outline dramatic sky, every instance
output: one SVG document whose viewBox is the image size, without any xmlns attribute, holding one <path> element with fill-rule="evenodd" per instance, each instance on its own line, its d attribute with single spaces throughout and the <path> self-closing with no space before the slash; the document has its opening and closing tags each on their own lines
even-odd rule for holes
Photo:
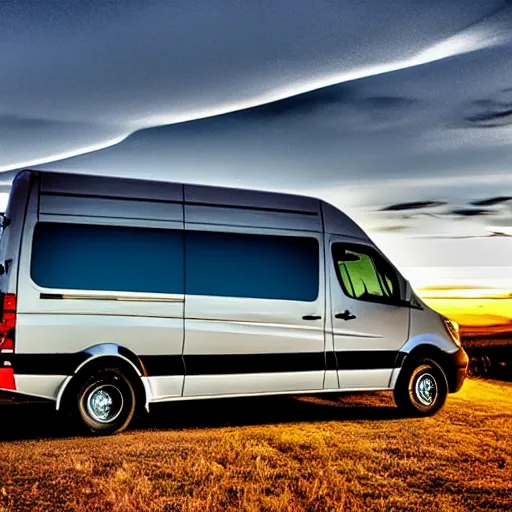
<svg viewBox="0 0 512 512">
<path fill-rule="evenodd" d="M 435 288 L 423 293 L 443 302 L 443 287 L 459 298 L 475 292 L 478 296 L 507 297 L 512 290 L 512 2 L 501 0 L 246 0 L 0 0 L 0 193 L 1 210 L 15 170 L 25 167 L 300 192 L 325 198 L 354 217 L 418 288 Z M 501 318 L 512 317 L 511 300 L 501 299 L 499 312 L 484 310 Z"/>
</svg>

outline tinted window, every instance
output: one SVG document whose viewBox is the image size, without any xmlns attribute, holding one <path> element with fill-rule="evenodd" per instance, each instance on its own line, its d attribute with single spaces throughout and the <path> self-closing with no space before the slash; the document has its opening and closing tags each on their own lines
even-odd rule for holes
<svg viewBox="0 0 512 512">
<path fill-rule="evenodd" d="M 315 238 L 279 236 L 254 235 L 231 233 L 187 231 L 186 236 L 186 288 L 188 294 L 308 301 L 314 301 L 318 295 L 319 271 L 319 245 Z"/>
<path fill-rule="evenodd" d="M 183 232 L 170 230 L 93 225 L 41 223 L 36 226 L 34 236 L 31 269 L 31 275 L 34 282 L 43 287 L 88 290 L 169 293 L 184 293 L 184 278 L 183 271 L 184 261 Z"/>
<path fill-rule="evenodd" d="M 356 248 L 336 243 L 333 248 L 334 261 L 340 282 L 346 295 L 355 299 L 378 302 L 396 303 L 400 297 L 398 278 L 392 267 L 377 253 L 368 248 Z"/>
</svg>

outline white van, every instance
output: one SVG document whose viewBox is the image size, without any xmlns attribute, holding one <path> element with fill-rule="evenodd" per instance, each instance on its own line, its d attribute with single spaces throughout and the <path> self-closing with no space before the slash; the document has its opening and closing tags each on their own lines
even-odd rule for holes
<svg viewBox="0 0 512 512">
<path fill-rule="evenodd" d="M 448 392 L 458 392 L 466 375 L 468 359 L 460 344 L 457 325 L 429 308 L 414 294 L 409 284 L 356 224 L 335 207 L 315 198 L 235 189 L 22 170 L 14 180 L 0 238 L 0 389 L 53 400 L 57 409 L 71 413 L 88 431 L 98 434 L 116 433 L 127 427 L 136 410 L 157 402 L 234 396 L 376 390 L 393 390 L 397 404 L 409 413 L 419 415 L 434 414 L 444 403 Z"/>
</svg>

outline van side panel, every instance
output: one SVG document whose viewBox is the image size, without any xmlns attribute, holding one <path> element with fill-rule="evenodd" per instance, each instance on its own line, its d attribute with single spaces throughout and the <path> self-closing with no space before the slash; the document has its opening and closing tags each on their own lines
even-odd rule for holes
<svg viewBox="0 0 512 512">
<path fill-rule="evenodd" d="M 322 232 L 322 225 L 319 201 L 312 198 L 254 191 L 190 185 L 184 185 L 185 215 L 187 224 L 208 224 L 245 227 L 249 228 L 249 232 L 254 228 L 284 229 L 305 231 Z"/>
<path fill-rule="evenodd" d="M 165 193 L 156 201 L 150 200 L 159 194 L 158 187 L 151 183 L 142 186 L 135 180 L 135 184 L 124 187 L 115 180 L 87 177 L 81 178 L 44 175 L 41 185 L 42 193 L 38 198 L 38 187 L 34 187 L 29 206 L 23 238 L 19 272 L 16 347 L 13 363 L 18 391 L 33 394 L 39 378 L 41 391 L 47 398 L 57 398 L 59 377 L 72 374 L 78 365 L 76 355 L 95 345 L 114 344 L 131 350 L 142 363 L 154 400 L 166 396 L 181 396 L 183 386 L 184 372 L 182 360 L 184 292 L 176 293 L 145 293 L 114 289 L 78 289 L 44 287 L 32 279 L 31 271 L 35 228 L 38 222 L 64 224 L 73 227 L 85 226 L 94 230 L 96 226 L 119 229 L 147 228 L 163 232 L 168 229 L 183 232 L 183 206 L 173 201 L 164 201 Z M 143 264 L 149 255 L 142 250 L 137 254 L 127 254 L 128 275 L 151 271 Z M 168 191 L 171 198 L 180 200 L 180 194 L 174 194 L 181 186 L 172 184 Z M 101 252 L 97 252 L 93 264 L 103 273 Z M 38 265 L 43 273 L 45 263 L 43 259 Z M 139 195 L 139 200 L 130 199 L 130 195 Z M 174 376 L 160 382 L 161 376 Z M 87 285 L 87 275 L 81 280 Z M 80 234 L 75 241 L 80 243 Z M 52 390 L 52 381 L 57 387 Z M 57 272 L 53 264 L 52 273 Z M 37 257 L 44 258 L 44 252 Z"/>
<path fill-rule="evenodd" d="M 50 398 L 56 398 L 61 384 L 77 367 L 77 356 L 94 346 L 112 344 L 128 349 L 139 358 L 145 382 L 150 389 L 152 402 L 187 396 L 199 396 L 332 389 L 339 385 L 332 337 L 331 297 L 326 298 L 327 277 L 325 266 L 328 256 L 324 250 L 324 233 L 333 233 L 368 241 L 367 235 L 347 216 L 332 206 L 313 198 L 256 191 L 66 174 L 26 172 L 17 176 L 10 207 L 20 210 L 11 226 L 12 240 L 17 232 L 17 250 L 7 237 L 1 241 L 13 254 L 13 261 L 19 263 L 14 274 L 0 281 L 3 291 L 18 291 L 18 311 L 15 354 L 13 360 L 19 391 Z M 246 296 L 220 296 L 187 291 L 186 282 L 182 291 L 174 293 L 111 289 L 102 285 L 97 275 L 90 275 L 93 284 L 80 287 L 56 287 L 45 279 L 33 279 L 32 266 L 34 234 L 38 223 L 74 226 L 107 227 L 181 231 L 186 249 L 187 232 L 213 232 L 312 238 L 318 240 L 318 295 L 315 300 Z M 134 273 L 147 271 L 145 250 L 130 253 Z M 26 205 L 31 179 L 33 183 L 26 219 L 21 206 Z M 45 276 L 45 261 L 39 261 L 37 276 Z M 100 272 L 103 259 L 98 251 L 94 259 Z M 86 271 L 96 273 L 85 260 Z M 325 340 L 326 327 L 329 334 L 329 346 Z M 60 249 L 47 252 L 58 256 Z M 285 270 L 283 279 L 292 278 Z M 189 378 L 185 381 L 185 367 Z"/>
<path fill-rule="evenodd" d="M 185 343 L 184 356 L 187 372 L 185 380 L 184 396 L 225 395 L 323 389 L 325 372 L 325 336 L 324 332 L 325 288 L 322 233 L 272 228 L 223 226 L 190 222 L 186 210 L 185 216 L 187 237 L 201 240 L 194 233 L 208 233 L 207 239 L 214 243 L 218 232 L 220 240 L 236 239 L 238 235 L 262 237 L 261 245 L 267 238 L 278 237 L 281 241 L 290 237 L 290 245 L 297 236 L 307 240 L 316 240 L 316 268 L 300 268 L 299 272 L 310 272 L 316 276 L 316 297 L 293 300 L 277 296 L 271 298 L 244 296 L 244 289 L 238 296 L 217 294 L 197 294 L 195 288 L 201 284 L 192 284 L 188 277 L 188 272 L 197 252 L 187 245 L 187 284 L 185 304 Z M 276 277 L 275 286 L 283 288 L 294 275 L 285 273 Z M 250 265 L 244 260 L 241 264 L 249 273 L 258 271 L 254 257 L 249 257 Z M 204 246 L 204 257 L 218 257 L 215 249 Z M 232 277 L 226 277 L 230 282 L 226 288 L 234 288 Z M 239 218 L 244 219 L 244 212 L 239 212 Z M 227 269 L 219 269 L 223 276 Z M 251 243 L 251 250 L 257 250 Z M 269 256 L 263 252 L 262 257 Z"/>
</svg>

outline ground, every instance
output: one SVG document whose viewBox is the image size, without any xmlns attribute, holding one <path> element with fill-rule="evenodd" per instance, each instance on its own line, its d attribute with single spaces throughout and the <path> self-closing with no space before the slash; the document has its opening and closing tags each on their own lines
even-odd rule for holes
<svg viewBox="0 0 512 512">
<path fill-rule="evenodd" d="M 64 428 L 54 428 L 58 417 L 46 406 L 9 405 L 0 408 L 0 511 L 202 511 L 246 510 L 251 511 L 395 510 L 457 511 L 462 510 L 508 510 L 512 505 L 512 384 L 470 379 L 458 394 L 450 395 L 446 407 L 434 417 L 422 419 L 401 418 L 387 393 L 290 398 L 286 397 L 199 401 L 159 406 L 149 418 L 144 418 L 130 430 L 117 436 L 102 438 L 68 437 Z"/>
</svg>

